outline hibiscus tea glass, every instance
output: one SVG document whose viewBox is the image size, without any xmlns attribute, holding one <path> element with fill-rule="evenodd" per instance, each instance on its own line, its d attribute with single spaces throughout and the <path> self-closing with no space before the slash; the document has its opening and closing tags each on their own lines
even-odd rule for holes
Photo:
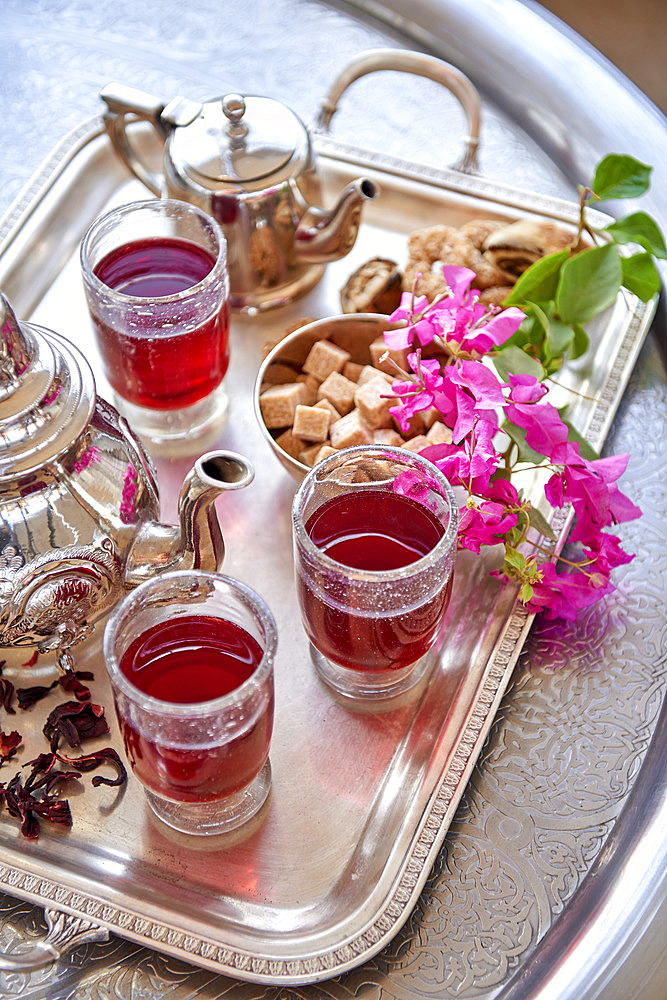
<svg viewBox="0 0 667 1000">
<path fill-rule="evenodd" d="M 212 437 L 225 421 L 228 400 L 223 380 L 229 363 L 229 285 L 226 241 L 217 222 L 197 207 L 168 198 L 125 204 L 94 221 L 81 243 L 81 263 L 84 287 L 103 367 L 117 406 L 139 436 L 156 452 L 190 452 L 200 439 Z"/>
<path fill-rule="evenodd" d="M 321 678 L 340 695 L 362 701 L 396 696 L 415 686 L 430 668 L 450 595 L 456 551 L 458 510 L 451 486 L 434 464 L 404 449 L 380 446 L 359 446 L 341 450 L 316 465 L 302 482 L 293 503 L 293 535 L 297 592 L 305 630 L 310 641 L 313 663 Z"/>
<path fill-rule="evenodd" d="M 271 782 L 269 754 L 274 708 L 274 661 L 277 639 L 274 618 L 260 597 L 245 585 L 221 574 L 192 570 L 165 573 L 145 582 L 127 595 L 112 612 L 104 632 L 104 653 L 126 756 L 155 814 L 169 826 L 186 834 L 216 834 L 235 829 L 256 814 L 267 798 Z"/>
</svg>

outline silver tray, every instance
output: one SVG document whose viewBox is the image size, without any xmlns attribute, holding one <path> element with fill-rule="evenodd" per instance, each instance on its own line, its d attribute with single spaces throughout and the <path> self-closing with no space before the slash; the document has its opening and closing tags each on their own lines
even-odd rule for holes
<svg viewBox="0 0 667 1000">
<path fill-rule="evenodd" d="M 0 814 L 0 884 L 9 892 L 217 972 L 258 983 L 293 984 L 321 981 L 360 965 L 383 948 L 405 922 L 425 882 L 466 785 L 531 624 L 511 590 L 489 577 L 486 559 L 462 555 L 448 621 L 448 639 L 428 685 L 387 712 L 358 714 L 339 704 L 319 684 L 310 665 L 293 589 L 289 509 L 296 484 L 268 451 L 252 416 L 252 386 L 264 347 L 300 317 L 338 313 L 338 291 L 357 264 L 378 253 L 404 262 L 406 234 L 435 220 L 455 224 L 480 216 L 510 219 L 532 213 L 566 222 L 576 220 L 576 206 L 452 171 L 437 171 L 365 153 L 322 136 L 316 139 L 327 197 L 361 172 L 377 180 L 383 195 L 368 206 L 353 254 L 328 268 L 321 285 L 294 306 L 258 319 L 236 318 L 232 326 L 232 362 L 229 373 L 230 418 L 218 444 L 245 453 L 257 467 L 254 485 L 219 502 L 218 510 L 228 548 L 224 570 L 256 588 L 272 607 L 280 630 L 276 673 L 276 725 L 272 747 L 273 791 L 260 817 L 241 832 L 203 841 L 175 834 L 153 819 L 134 780 L 122 790 L 89 788 L 71 798 L 74 826 L 67 832 L 45 829 L 36 843 L 25 842 L 7 813 Z M 95 368 L 100 395 L 107 395 L 84 303 L 78 268 L 78 244 L 89 222 L 109 205 L 147 196 L 115 157 L 97 118 L 65 138 L 0 225 L 0 284 L 20 316 L 52 328 L 79 343 Z M 580 392 L 570 416 L 595 447 L 602 445 L 655 309 L 625 294 L 590 330 L 593 345 L 585 360 L 563 373 L 562 380 Z M 93 698 L 107 707 L 112 743 L 120 748 L 102 661 L 100 631 L 78 654 L 77 667 L 94 670 Z M 164 520 L 175 520 L 177 492 L 190 461 L 157 462 Z M 13 720 L 26 742 L 17 764 L 43 750 L 44 702 Z M 40 658 L 40 677 L 54 668 Z M 26 657 L 11 655 L 15 666 Z"/>
</svg>

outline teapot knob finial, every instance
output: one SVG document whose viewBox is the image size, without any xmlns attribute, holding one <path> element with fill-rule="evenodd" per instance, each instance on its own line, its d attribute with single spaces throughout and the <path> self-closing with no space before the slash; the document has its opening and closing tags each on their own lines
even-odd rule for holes
<svg viewBox="0 0 667 1000">
<path fill-rule="evenodd" d="M 227 129 L 228 133 L 231 138 L 244 138 L 248 131 L 247 127 L 242 120 L 246 110 L 246 104 L 244 99 L 241 95 L 235 94 L 229 94 L 222 99 L 222 109 L 230 124 Z"/>
</svg>

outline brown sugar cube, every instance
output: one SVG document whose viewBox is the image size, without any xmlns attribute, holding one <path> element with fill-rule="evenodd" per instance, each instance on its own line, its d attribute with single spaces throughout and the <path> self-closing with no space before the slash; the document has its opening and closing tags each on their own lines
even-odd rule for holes
<svg viewBox="0 0 667 1000">
<path fill-rule="evenodd" d="M 328 444 L 323 444 L 320 448 L 315 457 L 314 464 L 315 465 L 323 459 L 336 452 L 335 448 Z"/>
<path fill-rule="evenodd" d="M 353 409 L 354 403 L 354 396 L 357 388 L 356 384 L 337 372 L 332 372 L 319 387 L 318 394 L 318 399 L 327 398 L 341 415 L 345 415 Z"/>
<path fill-rule="evenodd" d="M 338 420 L 340 419 L 341 415 L 327 398 L 323 398 L 314 404 L 315 408 L 325 408 L 330 414 L 330 427 Z"/>
<path fill-rule="evenodd" d="M 389 350 L 383 338 L 379 337 L 369 345 L 369 349 L 372 365 L 382 371 L 392 374 L 396 374 L 396 366 L 406 372 L 409 368 L 407 360 L 408 349 L 398 350 Z M 387 353 L 387 360 L 381 362 L 380 359 Z"/>
<path fill-rule="evenodd" d="M 452 430 L 441 421 L 436 421 L 429 429 L 425 437 L 430 444 L 448 444 L 452 443 Z"/>
<path fill-rule="evenodd" d="M 316 443 L 307 448 L 302 450 L 299 455 L 299 460 L 306 465 L 312 468 L 316 461 L 317 456 L 323 447 L 322 443 Z"/>
<path fill-rule="evenodd" d="M 425 448 L 432 444 L 425 435 L 417 435 L 404 443 L 403 449 L 418 453 Z"/>
<path fill-rule="evenodd" d="M 365 366 L 361 364 L 351 361 L 349 361 L 343 366 L 342 373 L 345 377 L 354 382 L 358 382 L 358 378 Z"/>
<path fill-rule="evenodd" d="M 396 428 L 401 431 L 402 435 L 406 440 L 425 433 L 426 429 L 421 411 L 417 411 L 410 419 L 407 432 L 404 432 L 399 426 L 397 421 L 395 424 Z"/>
<path fill-rule="evenodd" d="M 293 428 L 294 435 L 305 441 L 320 442 L 327 440 L 331 415 L 328 410 L 319 407 L 300 404 L 296 406 Z"/>
<path fill-rule="evenodd" d="M 265 373 L 264 380 L 267 385 L 273 385 L 293 383 L 297 377 L 297 371 L 291 365 L 280 362 L 274 362 L 268 366 Z"/>
<path fill-rule="evenodd" d="M 331 445 L 335 450 L 356 445 L 373 443 L 372 432 L 364 423 L 356 408 L 335 423 L 331 429 Z"/>
<path fill-rule="evenodd" d="M 293 458 L 298 460 L 300 454 L 303 449 L 303 441 L 297 438 L 290 427 L 275 438 L 276 445 Z"/>
<path fill-rule="evenodd" d="M 426 410 L 420 411 L 422 418 L 424 428 L 427 429 L 437 422 L 442 422 L 442 415 L 435 406 L 433 406 Z"/>
<path fill-rule="evenodd" d="M 384 378 L 388 384 L 391 384 L 391 379 L 388 374 L 370 365 L 363 366 L 359 375 L 356 381 L 358 386 L 361 386 L 374 379 L 380 378 Z"/>
<path fill-rule="evenodd" d="M 275 429 L 288 427 L 293 423 L 294 415 L 297 405 L 305 402 L 306 392 L 305 386 L 301 383 L 294 383 L 270 386 L 259 397 L 260 408 L 263 420 L 268 429 Z"/>
<path fill-rule="evenodd" d="M 306 388 L 307 393 L 305 401 L 306 405 L 314 405 L 317 400 L 317 394 L 320 382 L 313 375 L 301 373 L 296 377 L 296 381 L 304 384 Z"/>
<path fill-rule="evenodd" d="M 373 443 L 397 447 L 401 447 L 405 443 L 403 438 L 394 430 L 390 428 L 381 428 L 373 431 Z"/>
<path fill-rule="evenodd" d="M 384 378 L 380 377 L 369 381 L 358 388 L 355 394 L 355 404 L 366 424 L 373 429 L 386 428 L 392 428 L 392 417 L 389 411 L 390 407 L 396 404 L 396 397 L 392 396 L 390 387 Z"/>
<path fill-rule="evenodd" d="M 340 373 L 345 365 L 350 359 L 349 353 L 327 340 L 323 339 L 315 342 L 304 362 L 303 367 L 304 372 L 315 376 L 320 382 L 324 382 L 327 377 L 333 372 Z"/>
</svg>

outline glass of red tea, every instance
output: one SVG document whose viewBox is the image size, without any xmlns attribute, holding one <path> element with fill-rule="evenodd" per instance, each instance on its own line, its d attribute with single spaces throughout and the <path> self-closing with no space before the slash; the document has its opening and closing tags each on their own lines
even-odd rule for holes
<svg viewBox="0 0 667 1000">
<path fill-rule="evenodd" d="M 295 497 L 293 507 L 293 530 L 297 594 L 314 664 L 322 680 L 343 697 L 365 700 L 393 697 L 415 686 L 431 667 L 450 596 L 456 549 L 458 509 L 451 485 L 433 464 L 406 449 L 368 445 L 344 449 L 319 462 L 304 479 Z"/>
<path fill-rule="evenodd" d="M 147 445 L 159 454 L 192 451 L 202 439 L 210 439 L 224 424 L 228 401 L 224 381 L 229 362 L 229 285 L 226 242 L 219 223 L 195 206 L 167 198 L 125 204 L 96 219 L 85 235 L 80 249 L 84 288 L 104 372 L 113 391 L 116 406 Z"/>
<path fill-rule="evenodd" d="M 114 608 L 104 632 L 104 653 L 126 757 L 155 814 L 169 826 L 184 833 L 200 835 L 217 834 L 237 828 L 257 813 L 270 793 L 271 777 L 269 753 L 274 711 L 274 662 L 277 640 L 275 620 L 262 599 L 247 586 L 221 574 L 193 570 L 164 573 L 139 585 Z"/>
</svg>

